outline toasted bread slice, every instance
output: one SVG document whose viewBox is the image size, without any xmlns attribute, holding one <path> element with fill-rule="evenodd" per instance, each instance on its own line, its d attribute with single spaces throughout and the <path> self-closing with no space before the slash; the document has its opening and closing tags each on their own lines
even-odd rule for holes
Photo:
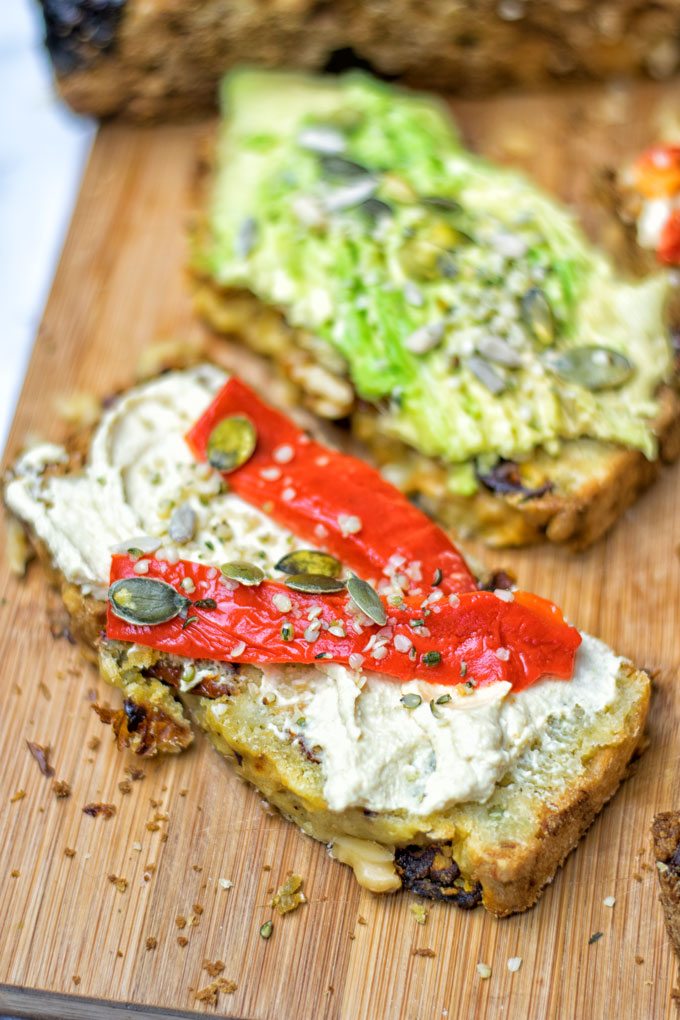
<svg viewBox="0 0 680 1020">
<path fill-rule="evenodd" d="M 274 562 L 290 539 L 217 483 L 218 479 L 195 462 L 181 436 L 225 378 L 211 365 L 160 377 L 120 396 L 93 431 L 85 467 L 80 443 L 72 452 L 47 444 L 29 453 L 10 470 L 4 497 L 61 592 L 72 630 L 90 654 L 97 651 L 103 677 L 123 694 L 123 708 L 98 707 L 102 720 L 112 724 L 118 745 L 142 755 L 179 751 L 192 740 L 186 709 L 245 779 L 308 834 L 332 846 L 334 855 L 352 865 L 360 881 L 377 892 L 404 887 L 469 908 L 480 901 L 498 916 L 529 908 L 617 786 L 641 739 L 649 698 L 649 678 L 586 636 L 573 681 L 546 680 L 514 696 L 503 684 L 473 694 L 449 688 L 441 711 L 433 701 L 442 691 L 428 683 L 413 712 L 402 703 L 402 686 L 374 673 L 335 675 L 327 664 L 259 670 L 253 666 L 180 660 L 140 646 L 110 643 L 103 636 L 111 546 L 140 543 L 144 535 L 166 533 L 168 492 L 193 500 L 199 523 L 183 558 L 204 556 L 204 535 L 225 546 L 210 552 L 218 561 L 259 550 L 264 565 Z M 324 697 L 349 690 L 351 706 L 344 712 L 318 720 Z M 466 734 L 473 731 L 489 740 L 466 744 Z M 162 547 L 166 555 L 181 553 L 172 542 Z M 376 741 L 376 728 L 391 740 Z M 225 516 L 233 529 L 219 530 Z M 334 747 L 342 746 L 341 761 L 334 757 Z M 351 764 L 354 786 L 345 782 Z M 376 761 L 372 749 L 380 743 L 380 759 Z"/>
<path fill-rule="evenodd" d="M 657 478 L 663 464 L 670 464 L 680 456 L 680 400 L 674 387 L 664 386 L 659 394 L 659 413 L 653 427 L 658 439 L 658 458 L 650 461 L 640 451 L 587 438 L 564 443 L 558 459 L 538 450 L 523 466 L 523 473 L 538 480 L 550 477 L 554 487 L 545 493 L 501 492 L 482 487 L 472 496 L 454 496 L 446 486 L 446 469 L 442 464 L 397 441 L 386 438 L 375 428 L 379 411 L 356 398 L 341 359 L 327 347 L 303 331 L 288 325 L 280 312 L 266 306 L 250 293 L 221 288 L 208 278 L 196 278 L 193 303 L 198 313 L 217 331 L 270 359 L 304 404 L 321 417 L 338 420 L 349 419 L 352 430 L 387 477 L 443 523 L 463 537 L 476 536 L 492 547 L 520 546 L 549 541 L 579 552 L 597 541 Z"/>
<path fill-rule="evenodd" d="M 666 929 L 676 952 L 680 957 L 680 811 L 672 811 L 657 814 L 653 820 L 652 831 L 653 849 L 657 867 L 661 892 L 660 899 L 664 913 Z"/>
</svg>

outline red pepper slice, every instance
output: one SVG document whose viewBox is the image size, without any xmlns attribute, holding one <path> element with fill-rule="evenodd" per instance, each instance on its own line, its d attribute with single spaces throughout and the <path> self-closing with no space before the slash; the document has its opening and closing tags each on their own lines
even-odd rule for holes
<svg viewBox="0 0 680 1020">
<path fill-rule="evenodd" d="M 297 592 L 275 581 L 265 581 L 256 587 L 226 584 L 217 568 L 189 561 L 174 563 L 143 557 L 148 567 L 144 576 L 164 580 L 185 595 L 184 579 L 192 580 L 194 602 L 213 598 L 216 608 L 189 607 L 188 623 L 179 617 L 155 626 L 136 626 L 117 617 L 108 606 L 107 635 L 110 639 L 141 644 L 182 657 L 257 664 L 288 663 L 312 664 L 321 659 L 355 666 L 354 656 L 363 656 L 362 667 L 405 681 L 417 678 L 442 685 L 470 682 L 479 687 L 503 679 L 519 691 L 545 676 L 569 679 L 573 674 L 575 653 L 582 640 L 577 630 L 565 623 L 559 608 L 546 600 L 525 592 L 515 592 L 511 602 L 483 590 L 432 600 L 432 596 L 406 595 L 398 608 L 382 600 L 388 617 L 387 629 L 371 624 L 357 627 L 349 596 L 344 592 L 320 596 Z M 111 566 L 111 582 L 136 575 L 134 558 L 115 554 Z M 274 602 L 276 595 L 289 598 L 292 610 L 283 614 Z M 341 622 L 346 636 L 337 636 L 324 627 Z M 293 639 L 283 640 L 282 624 L 292 624 Z M 316 638 L 311 639 L 317 627 L 308 616 L 311 608 L 321 625 Z"/>
<path fill-rule="evenodd" d="M 638 190 L 648 198 L 669 197 L 680 192 L 680 145 L 667 143 L 656 145 L 649 148 L 636 160 L 633 170 L 635 184 Z"/>
<path fill-rule="evenodd" d="M 315 547 L 329 551 L 363 578 L 378 580 L 397 562 L 393 557 L 403 557 L 404 570 L 411 566 L 411 581 L 417 578 L 418 563 L 423 584 L 429 588 L 442 572 L 440 589 L 447 593 L 475 590 L 476 582 L 462 556 L 445 533 L 367 463 L 314 442 L 286 416 L 262 402 L 257 395 L 238 379 L 232 376 L 186 437 L 193 454 L 205 461 L 208 439 L 215 426 L 225 417 L 240 414 L 248 417 L 257 430 L 257 445 L 253 456 L 242 466 L 226 475 L 230 488 L 244 500 L 264 510 L 273 519 Z"/>
<path fill-rule="evenodd" d="M 671 214 L 663 228 L 657 254 L 660 261 L 668 265 L 675 266 L 680 266 L 680 209 L 676 209 Z"/>
</svg>

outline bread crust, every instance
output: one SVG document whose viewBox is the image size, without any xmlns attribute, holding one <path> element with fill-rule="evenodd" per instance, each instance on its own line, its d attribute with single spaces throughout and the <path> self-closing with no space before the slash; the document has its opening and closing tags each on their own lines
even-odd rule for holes
<svg viewBox="0 0 680 1020">
<path fill-rule="evenodd" d="M 178 116 L 214 106 L 218 80 L 235 63 L 317 70 L 359 63 L 389 77 L 399 77 L 413 85 L 466 94 L 483 94 L 509 87 L 547 85 L 557 82 L 609 78 L 641 72 L 656 78 L 670 77 L 677 67 L 678 53 L 669 43 L 680 35 L 680 10 L 674 0 L 641 3 L 630 0 L 591 0 L 584 18 L 584 4 L 557 0 L 531 4 L 479 0 L 474 4 L 414 4 L 405 0 L 320 3 L 316 0 L 271 0 L 267 4 L 213 0 L 191 5 L 182 0 L 128 0 L 122 3 L 87 4 L 82 0 L 66 5 L 50 0 L 41 0 L 47 28 L 46 38 L 62 95 L 78 111 L 103 116 L 119 113 L 138 119 Z"/>
<path fill-rule="evenodd" d="M 660 888 L 660 901 L 663 908 L 666 928 L 676 953 L 680 959 L 680 811 L 668 811 L 655 816 L 652 827 L 652 839 L 654 855 L 657 865 Z"/>
<path fill-rule="evenodd" d="M 318 415 L 328 418 L 349 418 L 353 431 L 379 465 L 394 462 L 404 466 L 400 486 L 427 510 L 460 535 L 478 537 L 492 547 L 524 546 L 548 541 L 580 552 L 604 535 L 621 516 L 658 477 L 662 464 L 672 464 L 680 455 L 680 399 L 675 388 L 664 384 L 658 395 L 660 410 L 653 426 L 659 440 L 658 458 L 651 462 L 639 451 L 593 440 L 566 442 L 557 463 L 546 455 L 536 454 L 531 463 L 548 476 L 557 469 L 570 478 L 568 483 L 557 482 L 552 490 L 536 497 L 492 492 L 481 486 L 473 497 L 456 496 L 447 491 L 444 468 L 398 443 L 377 435 L 373 426 L 378 412 L 358 401 L 337 362 L 320 364 L 318 345 L 302 331 L 289 327 L 278 310 L 266 307 L 251 293 L 221 288 L 211 280 L 196 275 L 194 293 L 195 310 L 217 331 L 271 359 L 294 389 L 296 397 Z M 586 466 L 575 485 L 581 460 Z"/>
</svg>

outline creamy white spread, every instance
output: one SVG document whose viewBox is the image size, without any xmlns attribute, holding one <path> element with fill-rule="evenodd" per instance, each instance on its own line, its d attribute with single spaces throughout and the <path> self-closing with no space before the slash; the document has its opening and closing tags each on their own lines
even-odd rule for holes
<svg viewBox="0 0 680 1020">
<path fill-rule="evenodd" d="M 640 246 L 649 249 L 656 250 L 660 246 L 663 231 L 675 209 L 680 210 L 680 193 L 679 195 L 654 198 L 647 198 L 642 201 L 641 209 L 637 224 L 637 239 Z"/>
<path fill-rule="evenodd" d="M 508 683 L 496 683 L 468 694 L 418 681 L 403 684 L 374 672 L 355 672 L 335 664 L 264 669 L 259 694 L 270 707 L 271 728 L 277 739 L 302 741 L 320 757 L 326 801 L 334 811 L 356 806 L 376 811 L 406 810 L 422 816 L 464 801 L 485 801 L 516 759 L 544 730 L 548 719 L 583 715 L 584 723 L 613 703 L 621 660 L 599 641 L 585 634 L 572 681 L 544 680 L 514 695 Z M 167 375 L 129 391 L 106 412 L 95 433 L 87 465 L 79 475 L 44 474 L 47 466 L 66 462 L 66 451 L 50 443 L 35 447 L 19 460 L 6 490 L 7 505 L 44 542 L 65 577 L 101 599 L 105 597 L 112 549 L 144 545 L 157 546 L 156 556 L 177 557 L 218 565 L 229 559 L 249 559 L 269 571 L 283 554 L 302 543 L 224 488 L 219 476 L 194 460 L 183 437 L 227 378 L 215 367 L 203 367 Z M 187 502 L 195 512 L 197 525 L 193 538 L 181 547 L 169 539 L 168 528 L 173 509 Z M 411 691 L 424 699 L 416 709 L 407 709 L 399 699 Z M 210 709 L 218 720 L 226 706 L 214 702 Z M 452 696 L 447 704 L 429 706 L 444 693 Z"/>
</svg>

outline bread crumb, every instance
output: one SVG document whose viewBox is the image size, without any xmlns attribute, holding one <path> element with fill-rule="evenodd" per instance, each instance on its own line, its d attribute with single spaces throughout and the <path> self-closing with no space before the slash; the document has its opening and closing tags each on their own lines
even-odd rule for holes
<svg viewBox="0 0 680 1020">
<path fill-rule="evenodd" d="M 23 789 L 18 789 L 10 798 L 10 803 L 15 803 L 25 798 L 26 796 L 26 791 Z"/>
<path fill-rule="evenodd" d="M 51 750 L 48 744 L 44 746 L 34 742 L 26 741 L 26 744 L 31 754 L 36 761 L 43 776 L 50 778 L 54 775 L 54 770 L 49 761 Z"/>
<path fill-rule="evenodd" d="M 233 888 L 233 881 L 223 878 L 219 878 L 218 882 L 221 888 L 225 890 L 229 890 L 229 889 Z"/>
<path fill-rule="evenodd" d="M 482 980 L 486 980 L 490 978 L 492 973 L 492 968 L 487 964 L 483 962 L 479 962 L 476 966 L 476 969 L 479 975 Z"/>
<path fill-rule="evenodd" d="M 46 701 L 51 701 L 51 693 L 47 685 L 42 680 L 38 682 L 38 688 L 42 694 Z"/>
<path fill-rule="evenodd" d="M 197 873 L 201 873 L 203 869 L 202 866 L 196 865 L 198 864 L 194 864 L 192 865 L 191 866 L 193 871 Z"/>
<path fill-rule="evenodd" d="M 223 961 L 219 960 L 212 962 L 207 959 L 204 959 L 203 964 L 203 969 L 206 970 L 211 977 L 216 977 L 224 971 L 225 965 Z"/>
<path fill-rule="evenodd" d="M 186 947 L 189 941 L 187 937 L 183 936 L 178 936 L 177 938 L 177 942 L 180 947 Z"/>
<path fill-rule="evenodd" d="M 149 951 L 156 949 L 158 944 L 156 937 L 152 936 L 147 936 L 145 943 L 146 950 Z"/>
<path fill-rule="evenodd" d="M 88 741 L 87 746 L 89 750 L 94 751 L 98 750 L 101 745 L 101 738 L 97 736 L 92 736 Z"/>
<path fill-rule="evenodd" d="M 195 914 L 200 915 L 202 914 L 204 909 L 203 906 L 198 903 L 194 903 L 192 906 L 192 910 L 193 910 Z"/>
<path fill-rule="evenodd" d="M 357 923 L 361 925 L 367 925 L 367 921 L 365 917 L 362 915 L 358 915 L 357 919 Z"/>
<path fill-rule="evenodd" d="M 144 780 L 146 773 L 142 768 L 135 766 L 126 766 L 125 771 L 129 777 L 132 782 Z"/>
<path fill-rule="evenodd" d="M 636 955 L 635 958 L 635 963 L 639 965 L 644 964 L 644 959 L 645 958 L 640 955 Z"/>
<path fill-rule="evenodd" d="M 617 899 L 613 896 L 607 896 L 602 901 L 604 906 L 611 908 L 615 905 Z"/>
<path fill-rule="evenodd" d="M 416 922 L 421 925 L 425 925 L 429 913 L 424 904 L 418 903 L 410 905 L 410 910 L 414 917 Z"/>
<path fill-rule="evenodd" d="M 507 962 L 508 970 L 513 973 L 517 972 L 520 968 L 522 964 L 522 958 L 518 957 L 510 957 Z"/>
<path fill-rule="evenodd" d="M 179 796 L 181 797 L 185 797 L 188 793 L 188 788 L 184 788 L 179 791 Z"/>
<path fill-rule="evenodd" d="M 119 791 L 123 794 L 128 794 L 131 792 L 132 786 L 130 779 L 126 779 L 118 782 L 118 787 Z"/>
<path fill-rule="evenodd" d="M 117 876 L 114 874 L 110 874 L 108 877 L 109 882 L 115 886 L 119 892 L 124 893 L 128 886 L 128 881 L 123 877 Z"/>
<path fill-rule="evenodd" d="M 212 982 L 207 986 L 199 990 L 195 994 L 195 999 L 206 1004 L 216 1006 L 217 1005 L 219 993 L 232 994 L 237 990 L 237 984 L 229 979 L 219 978 Z"/>
<path fill-rule="evenodd" d="M 175 924 L 179 929 L 183 929 L 186 927 L 187 923 L 186 917 L 183 915 L 177 915 L 175 919 Z"/>
<path fill-rule="evenodd" d="M 82 812 L 92 817 L 97 817 L 101 815 L 106 821 L 115 815 L 117 810 L 115 804 L 107 803 L 95 802 L 86 804 L 82 809 Z"/>
<path fill-rule="evenodd" d="M 77 986 L 80 985 L 81 981 L 81 977 L 78 975 L 73 975 L 72 978 L 73 983 Z"/>
<path fill-rule="evenodd" d="M 306 898 L 302 890 L 303 878 L 298 875 L 290 875 L 277 891 L 273 897 L 270 904 L 279 914 L 283 915 L 293 911 L 306 902 Z M 360 923 L 366 923 L 365 920 L 360 918 Z"/>
<path fill-rule="evenodd" d="M 64 851 L 65 856 L 69 857 L 70 858 L 74 857 L 76 854 L 76 850 L 72 848 L 68 847 L 66 847 Z"/>
<path fill-rule="evenodd" d="M 436 953 L 430 948 L 417 948 L 412 950 L 412 955 L 415 956 L 428 958 L 432 958 L 436 957 Z"/>
<path fill-rule="evenodd" d="M 71 784 L 64 780 L 54 780 L 52 786 L 53 791 L 57 799 L 64 799 L 70 797 L 72 792 Z"/>
<path fill-rule="evenodd" d="M 13 869 L 10 873 L 10 874 L 12 878 L 16 878 L 20 877 L 21 873 L 19 869 Z"/>
<path fill-rule="evenodd" d="M 142 851 L 143 847 L 141 842 L 133 842 L 132 845 L 131 849 L 135 851 L 140 852 Z"/>
</svg>

